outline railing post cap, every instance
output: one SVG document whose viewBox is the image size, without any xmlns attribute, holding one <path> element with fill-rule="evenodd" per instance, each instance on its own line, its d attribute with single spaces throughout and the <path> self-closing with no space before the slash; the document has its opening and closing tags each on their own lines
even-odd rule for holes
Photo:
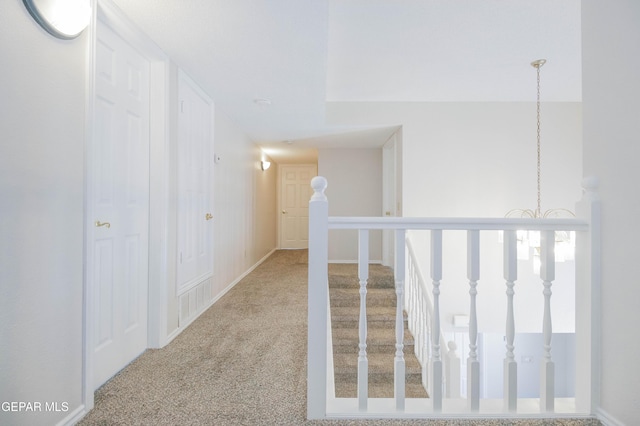
<svg viewBox="0 0 640 426">
<path fill-rule="evenodd" d="M 328 184 L 326 178 L 319 176 L 315 176 L 311 181 L 310 185 L 314 191 L 314 193 L 311 198 L 311 201 L 326 201 L 327 199 L 324 193 L 326 189 Z"/>
<path fill-rule="evenodd" d="M 589 177 L 584 177 L 582 180 L 582 186 L 586 193 L 587 192 L 596 192 L 599 186 L 599 180 L 597 177 L 593 176 L 587 176 Z"/>
</svg>

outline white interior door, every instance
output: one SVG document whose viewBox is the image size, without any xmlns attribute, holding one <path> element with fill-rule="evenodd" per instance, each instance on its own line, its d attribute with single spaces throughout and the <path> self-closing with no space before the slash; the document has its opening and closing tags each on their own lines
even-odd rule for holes
<svg viewBox="0 0 640 426">
<path fill-rule="evenodd" d="M 213 154 L 213 103 L 190 78 L 181 72 L 179 80 L 179 103 L 178 186 L 178 226 L 177 235 L 178 243 L 177 278 L 179 295 L 213 275 L 213 231 L 212 198 L 213 176 L 212 172 Z"/>
<path fill-rule="evenodd" d="M 149 203 L 149 62 L 105 25 L 99 22 L 97 30 L 96 55 L 94 126 L 89 167 L 88 216 L 93 225 L 88 233 L 89 245 L 87 261 L 92 300 L 89 306 L 93 308 L 89 314 L 94 388 L 97 388 L 146 349 L 147 345 Z"/>
<path fill-rule="evenodd" d="M 317 165 L 281 165 L 280 170 L 280 246 L 284 249 L 297 249 L 308 248 L 308 237 L 309 215 L 308 211 L 309 201 L 312 194 L 310 184 L 311 179 L 317 175 Z"/>
</svg>

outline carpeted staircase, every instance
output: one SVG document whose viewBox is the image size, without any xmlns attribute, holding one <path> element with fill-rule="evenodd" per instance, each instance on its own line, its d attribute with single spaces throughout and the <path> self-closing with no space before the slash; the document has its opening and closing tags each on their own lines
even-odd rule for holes
<svg viewBox="0 0 640 426">
<path fill-rule="evenodd" d="M 369 398 L 392 398 L 394 394 L 393 384 L 394 374 L 396 297 L 393 273 L 391 268 L 370 264 L 367 288 L 367 355 L 369 366 Z M 360 297 L 357 264 L 329 264 L 329 281 L 332 328 L 336 397 L 357 397 L 357 364 L 358 354 Z M 421 368 L 414 354 L 414 340 L 406 325 L 405 316 L 404 353 L 406 368 L 406 397 L 410 398 L 427 397 L 427 393 L 421 383 Z"/>
</svg>

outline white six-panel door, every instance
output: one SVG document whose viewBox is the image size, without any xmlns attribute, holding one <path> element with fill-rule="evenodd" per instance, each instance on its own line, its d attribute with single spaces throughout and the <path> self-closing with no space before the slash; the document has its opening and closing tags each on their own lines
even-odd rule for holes
<svg viewBox="0 0 640 426">
<path fill-rule="evenodd" d="M 279 165 L 280 177 L 280 246 L 284 249 L 297 249 L 308 248 L 308 229 L 309 223 L 308 214 L 309 202 L 312 192 L 310 185 L 311 179 L 317 175 L 317 166 L 313 165 Z"/>
<path fill-rule="evenodd" d="M 88 237 L 89 246 L 87 264 L 93 299 L 89 306 L 93 309 L 88 314 L 93 353 L 92 359 L 94 388 L 98 387 L 143 352 L 147 346 L 149 196 L 149 62 L 105 25 L 99 23 L 97 32 L 95 85 L 96 89 L 94 126 L 89 165 L 88 218 L 92 221 Z"/>
<path fill-rule="evenodd" d="M 177 158 L 178 170 L 177 235 L 178 243 L 177 276 L 177 289 L 179 295 L 213 275 L 213 197 L 212 193 L 213 181 L 212 165 L 213 161 L 213 102 L 191 79 L 181 72 L 179 76 L 179 116 L 178 121 L 179 133 L 178 154 Z"/>
</svg>

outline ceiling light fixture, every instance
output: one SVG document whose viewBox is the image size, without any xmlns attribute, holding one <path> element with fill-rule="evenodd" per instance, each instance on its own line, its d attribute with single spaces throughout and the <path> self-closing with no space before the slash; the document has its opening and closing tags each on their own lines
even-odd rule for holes
<svg viewBox="0 0 640 426">
<path fill-rule="evenodd" d="M 91 16 L 91 5 L 89 0 L 23 0 L 24 5 L 37 23 L 48 32 L 54 36 L 61 39 L 72 39 L 76 37 L 88 26 Z"/>
<path fill-rule="evenodd" d="M 539 219 L 564 216 L 575 217 L 574 213 L 567 209 L 561 208 L 552 209 L 542 212 L 541 205 L 541 133 L 540 68 L 547 62 L 546 59 L 537 59 L 530 64 L 536 69 L 537 80 L 536 122 L 537 158 L 537 204 L 535 210 L 529 209 L 513 209 L 506 213 L 505 217 L 513 217 L 515 216 Z M 529 247 L 534 248 L 534 270 L 539 270 L 540 236 L 539 231 L 518 231 L 518 259 L 529 259 Z M 573 260 L 575 257 L 575 236 L 574 232 L 556 232 L 556 240 L 555 249 L 556 261 Z"/>
<path fill-rule="evenodd" d="M 264 161 L 261 161 L 261 169 L 264 171 L 268 170 L 270 168 L 271 164 L 271 162 L 262 160 Z"/>
<path fill-rule="evenodd" d="M 256 105 L 261 106 L 269 106 L 272 104 L 271 100 L 264 98 L 255 98 L 253 101 Z"/>
</svg>

